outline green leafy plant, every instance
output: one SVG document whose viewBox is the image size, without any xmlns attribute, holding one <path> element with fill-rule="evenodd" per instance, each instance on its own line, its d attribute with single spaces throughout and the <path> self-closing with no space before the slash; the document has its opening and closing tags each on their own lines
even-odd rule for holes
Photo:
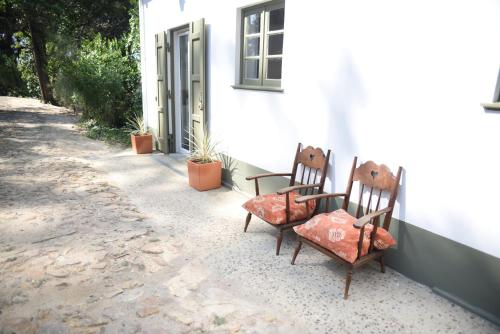
<svg viewBox="0 0 500 334">
<path fill-rule="evenodd" d="M 191 135 L 187 138 L 191 144 L 193 150 L 190 152 L 188 160 L 201 164 L 211 163 L 220 160 L 220 154 L 218 150 L 218 144 L 209 134 L 207 129 L 205 129 L 200 139 L 196 139 Z"/>
<path fill-rule="evenodd" d="M 150 132 L 146 125 L 146 124 L 142 116 L 136 114 L 127 118 L 127 124 L 131 134 L 134 135 L 140 135 L 138 136 L 146 135 L 150 134 Z"/>
<path fill-rule="evenodd" d="M 130 63 L 129 58 L 123 55 L 123 41 L 114 39 L 106 39 L 97 34 L 92 40 L 83 40 L 81 46 L 70 59 L 59 67 L 59 71 L 55 85 L 56 97 L 65 104 L 72 104 L 79 110 L 83 111 L 83 119 L 95 119 L 100 125 L 117 128 L 122 126 L 126 123 L 127 117 L 135 112 L 131 107 L 130 94 L 126 86 L 127 78 L 129 77 Z"/>
<path fill-rule="evenodd" d="M 79 127 L 83 132 L 86 136 L 92 139 L 101 140 L 106 142 L 110 144 L 119 144 L 125 146 L 130 146 L 131 142 L 130 134 L 130 130 L 126 128 L 111 128 L 104 126 L 100 125 L 94 120 L 81 120 L 78 124 Z"/>
<path fill-rule="evenodd" d="M 0 73 L 3 73 L 0 76 L 0 95 L 15 96 L 25 96 L 28 94 L 26 84 L 21 77 L 21 74 L 17 67 L 16 60 L 14 56 L 5 55 L 0 53 Z"/>
</svg>

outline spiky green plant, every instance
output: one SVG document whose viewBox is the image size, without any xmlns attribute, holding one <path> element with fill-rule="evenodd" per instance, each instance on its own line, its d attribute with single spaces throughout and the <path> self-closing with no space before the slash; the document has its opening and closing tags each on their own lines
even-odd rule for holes
<svg viewBox="0 0 500 334">
<path fill-rule="evenodd" d="M 194 162 L 202 164 L 214 162 L 220 160 L 220 154 L 218 151 L 218 142 L 214 141 L 210 135 L 207 129 L 205 129 L 200 139 L 196 139 L 191 135 L 187 137 L 191 145 L 192 149 L 189 155 L 188 159 Z"/>
<path fill-rule="evenodd" d="M 130 133 L 134 135 L 146 135 L 150 133 L 149 129 L 148 129 L 144 120 L 142 116 L 138 115 L 133 115 L 132 117 L 128 117 L 127 121 L 127 125 L 130 130 Z"/>
</svg>

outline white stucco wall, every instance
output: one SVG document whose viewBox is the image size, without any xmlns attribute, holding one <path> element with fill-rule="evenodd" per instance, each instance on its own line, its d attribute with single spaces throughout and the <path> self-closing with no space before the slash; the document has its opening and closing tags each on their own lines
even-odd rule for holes
<svg viewBox="0 0 500 334">
<path fill-rule="evenodd" d="M 235 82 L 236 9 L 256 1 L 156 0 L 141 0 L 144 109 L 150 126 L 157 127 L 157 118 L 155 101 L 156 77 L 154 34 L 199 18 L 205 18 L 208 29 L 210 116 L 211 130 L 222 142 L 229 155 L 270 171 L 286 171 L 290 169 L 296 142 L 333 149 L 334 165 L 327 188 L 336 191 L 344 190 L 353 156 L 386 164 L 394 169 L 401 164 L 405 171 L 396 217 L 420 227 L 500 258 L 500 223 L 494 212 L 499 206 L 500 168 L 500 113 L 487 113 L 480 106 L 480 102 L 491 102 L 500 63 L 500 45 L 497 41 L 500 30 L 500 2 L 496 0 L 460 1 L 398 1 L 394 0 L 370 1 L 304 1 L 288 0 L 286 4 L 283 79 L 284 93 L 237 90 L 230 87 Z"/>
</svg>

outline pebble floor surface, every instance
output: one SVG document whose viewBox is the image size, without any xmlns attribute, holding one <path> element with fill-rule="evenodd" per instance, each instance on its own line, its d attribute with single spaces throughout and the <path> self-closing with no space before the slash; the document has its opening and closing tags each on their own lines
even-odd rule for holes
<svg viewBox="0 0 500 334">
<path fill-rule="evenodd" d="M 245 215 L 241 205 L 247 197 L 226 188 L 208 192 L 197 192 L 188 186 L 184 164 L 173 158 L 157 154 L 138 156 L 123 148 L 109 146 L 83 137 L 73 125 L 77 118 L 63 109 L 41 104 L 34 100 L 0 97 L 0 333 L 499 333 L 499 327 L 434 294 L 427 288 L 408 279 L 388 268 L 385 274 L 370 266 L 355 271 L 348 301 L 343 299 L 345 270 L 312 248 L 304 247 L 294 267 L 290 265 L 294 242 L 293 232 L 286 234 L 280 257 L 274 255 L 275 244 L 274 229 L 256 218 L 251 221 L 247 234 L 242 233 Z"/>
</svg>

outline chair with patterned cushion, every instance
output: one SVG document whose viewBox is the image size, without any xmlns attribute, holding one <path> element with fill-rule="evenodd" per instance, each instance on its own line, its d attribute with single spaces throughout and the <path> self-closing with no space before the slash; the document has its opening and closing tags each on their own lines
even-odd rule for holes
<svg viewBox="0 0 500 334">
<path fill-rule="evenodd" d="M 299 197 L 295 201 L 300 204 L 315 200 L 325 199 L 325 213 L 318 214 L 304 224 L 293 228 L 298 236 L 298 242 L 292 260 L 293 265 L 304 242 L 347 267 L 347 276 L 344 294 L 344 298 L 347 299 L 353 269 L 375 260 L 379 262 L 381 272 L 385 272 L 384 263 L 384 250 L 396 244 L 393 238 L 388 231 L 391 221 L 392 214 L 398 191 L 402 170 L 401 166 L 395 177 L 386 165 L 376 165 L 373 161 L 368 161 L 357 167 L 357 156 L 353 163 L 347 188 L 346 193 L 326 193 Z M 359 197 L 354 216 L 347 212 L 354 182 L 359 184 Z M 330 200 L 337 197 L 343 197 L 342 208 L 329 213 Z M 380 209 L 381 202 L 387 202 L 387 207 Z M 384 216 L 383 227 L 379 226 L 382 215 Z M 367 198 L 363 202 L 363 195 L 368 194 Z"/>
<path fill-rule="evenodd" d="M 322 194 L 329 162 L 330 150 L 325 155 L 321 149 L 309 146 L 305 148 L 299 143 L 297 149 L 291 173 L 269 173 L 246 177 L 246 180 L 254 180 L 256 196 L 242 205 L 248 212 L 245 223 L 244 232 L 246 232 L 252 216 L 252 214 L 260 218 L 278 230 L 277 241 L 276 255 L 279 255 L 281 245 L 283 236 L 283 231 L 303 223 L 315 213 L 316 209 L 316 199 L 299 204 L 294 201 L 300 196 L 316 194 Z M 281 189 L 277 193 L 262 195 L 259 194 L 259 179 L 278 176 L 290 176 L 289 187 Z"/>
</svg>

